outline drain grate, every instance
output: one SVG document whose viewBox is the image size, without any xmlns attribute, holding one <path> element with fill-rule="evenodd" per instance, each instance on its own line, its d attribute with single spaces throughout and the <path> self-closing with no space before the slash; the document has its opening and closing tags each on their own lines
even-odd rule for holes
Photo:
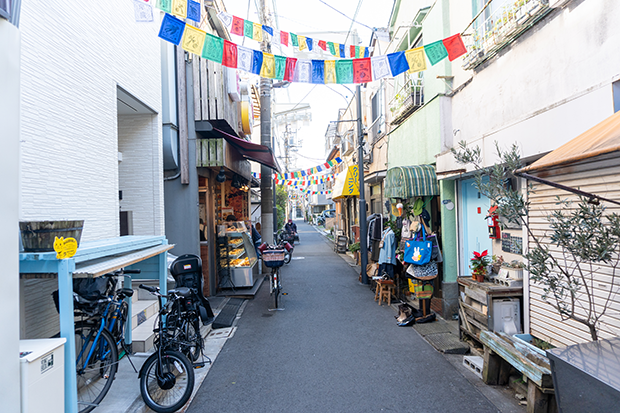
<svg viewBox="0 0 620 413">
<path fill-rule="evenodd" d="M 236 317 L 238 311 L 240 307 L 243 303 L 245 299 L 235 298 L 230 298 L 226 305 L 222 309 L 212 324 L 212 328 L 215 329 L 229 327 L 231 327 Z"/>
<path fill-rule="evenodd" d="M 435 334 L 429 334 L 424 337 L 431 345 L 439 351 L 448 354 L 466 354 L 469 350 L 469 346 L 459 340 L 458 336 L 456 336 L 450 333 L 437 333 Z"/>
</svg>

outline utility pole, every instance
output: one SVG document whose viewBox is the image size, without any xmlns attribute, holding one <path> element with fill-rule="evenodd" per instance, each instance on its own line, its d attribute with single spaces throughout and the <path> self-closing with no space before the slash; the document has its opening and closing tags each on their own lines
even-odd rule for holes
<svg viewBox="0 0 620 413">
<path fill-rule="evenodd" d="M 368 284 L 368 278 L 366 270 L 368 258 L 367 233 L 367 219 L 364 183 L 364 134 L 362 120 L 361 87 L 357 83 L 356 90 L 357 122 L 358 138 L 358 165 L 359 187 L 359 216 L 360 230 L 361 280 L 363 284 Z M 353 43 L 357 46 L 359 42 L 357 31 L 354 31 L 352 35 Z"/>
<path fill-rule="evenodd" d="M 275 195 L 274 182 L 272 179 L 272 170 L 268 167 L 261 165 L 261 235 L 262 239 L 269 244 L 273 244 L 274 240 L 273 232 L 276 232 L 277 220 L 277 209 L 275 206 Z M 271 108 L 272 80 L 260 77 L 260 78 L 261 132 L 261 144 L 273 150 L 271 124 Z M 266 9 L 265 0 L 260 0 L 260 11 L 262 24 L 271 26 L 269 16 Z M 271 50 L 270 45 L 266 37 L 261 44 L 261 50 L 270 54 Z"/>
</svg>

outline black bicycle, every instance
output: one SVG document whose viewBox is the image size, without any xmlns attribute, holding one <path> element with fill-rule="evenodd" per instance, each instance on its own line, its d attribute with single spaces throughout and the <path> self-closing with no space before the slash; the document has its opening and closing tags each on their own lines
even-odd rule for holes
<svg viewBox="0 0 620 413">
<path fill-rule="evenodd" d="M 170 315 L 181 314 L 181 300 L 185 297 L 189 297 L 192 293 L 188 287 L 182 287 L 170 290 L 167 295 L 162 295 L 157 287 L 141 285 L 138 287 L 145 290 L 158 297 L 160 311 L 154 331 L 156 335 L 155 342 L 155 351 L 144 363 L 139 374 L 141 395 L 148 407 L 157 412 L 162 413 L 175 412 L 186 404 L 190 397 L 194 386 L 194 368 L 188 357 L 178 350 L 183 350 L 183 345 L 187 345 L 186 337 L 175 321 L 171 323 L 166 317 Z"/>
</svg>

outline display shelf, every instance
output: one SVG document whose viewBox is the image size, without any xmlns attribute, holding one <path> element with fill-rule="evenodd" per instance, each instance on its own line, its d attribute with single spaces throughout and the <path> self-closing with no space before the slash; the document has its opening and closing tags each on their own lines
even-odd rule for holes
<svg viewBox="0 0 620 413">
<path fill-rule="evenodd" d="M 219 288 L 251 287 L 254 283 L 254 274 L 256 271 L 257 258 L 255 248 L 244 222 L 228 222 L 224 225 L 218 225 L 218 262 Z M 242 257 L 247 257 L 249 261 L 249 265 L 245 266 L 237 266 L 233 265 L 233 260 L 237 260 Z M 229 254 L 233 251 L 239 249 L 242 251 L 234 254 Z M 233 228 L 236 230 L 228 230 Z"/>
</svg>

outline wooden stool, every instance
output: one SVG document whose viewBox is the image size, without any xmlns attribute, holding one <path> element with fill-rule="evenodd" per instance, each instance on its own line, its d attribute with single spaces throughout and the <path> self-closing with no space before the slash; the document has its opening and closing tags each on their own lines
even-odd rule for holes
<svg viewBox="0 0 620 413">
<path fill-rule="evenodd" d="M 382 305 L 382 301 L 386 301 L 388 305 L 391 305 L 391 296 L 394 290 L 394 285 L 395 287 L 394 281 L 390 280 L 376 280 L 377 284 L 375 294 L 375 301 L 379 300 L 377 304 Z"/>
</svg>

